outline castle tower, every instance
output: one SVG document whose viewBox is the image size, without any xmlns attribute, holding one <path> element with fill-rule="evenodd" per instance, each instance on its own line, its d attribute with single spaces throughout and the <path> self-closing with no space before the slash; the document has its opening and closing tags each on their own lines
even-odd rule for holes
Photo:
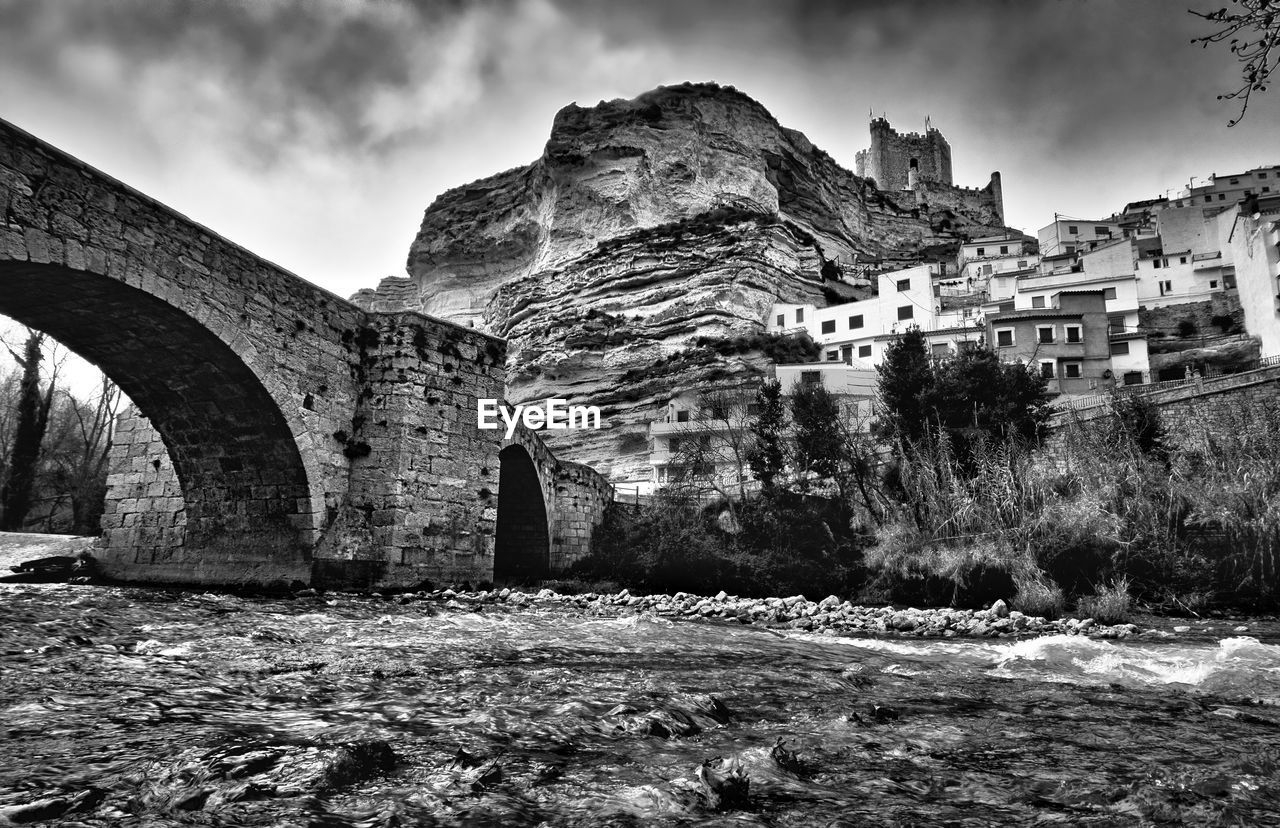
<svg viewBox="0 0 1280 828">
<path fill-rule="evenodd" d="M 939 130 L 927 125 L 924 133 L 897 133 L 885 118 L 873 118 L 870 123 L 871 148 L 856 153 L 856 172 L 860 176 L 874 179 L 879 189 L 885 191 L 914 189 L 918 182 L 929 181 L 949 185 L 953 184 L 950 146 Z"/>
</svg>

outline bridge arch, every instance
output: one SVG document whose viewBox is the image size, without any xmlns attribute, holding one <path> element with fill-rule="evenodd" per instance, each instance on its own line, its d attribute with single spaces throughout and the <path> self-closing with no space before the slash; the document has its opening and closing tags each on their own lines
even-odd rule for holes
<svg viewBox="0 0 1280 828">
<path fill-rule="evenodd" d="M 499 452 L 498 502 L 495 528 L 494 579 L 497 583 L 539 580 L 550 573 L 550 536 L 547 505 L 544 496 L 544 483 L 527 449 L 518 443 L 512 443 Z"/>
<path fill-rule="evenodd" d="M 306 430 L 279 405 L 271 376 L 258 367 L 258 351 L 249 341 L 227 341 L 172 302 L 111 278 L 59 265 L 0 259 L 0 313 L 51 335 L 108 375 L 151 421 L 163 439 L 182 487 L 185 508 L 180 518 L 166 526 L 139 516 L 128 524 L 106 528 L 129 538 L 108 538 L 108 545 L 130 549 L 134 557 L 164 555 L 169 561 L 146 561 L 178 568 L 224 566 L 238 559 L 245 563 L 244 579 L 260 583 L 276 580 L 307 580 L 310 548 L 315 540 L 311 483 L 312 475 L 293 435 Z M 199 558 L 184 559 L 181 549 L 199 549 Z"/>
<path fill-rule="evenodd" d="M 359 383 L 360 348 L 357 341 L 367 318 L 358 308 L 257 257 L 185 217 L 6 122 L 0 120 L 0 313 L 47 333 L 102 370 L 124 391 L 161 434 L 182 491 L 179 517 L 158 515 L 155 481 L 124 481 L 138 489 L 126 497 L 136 508 L 128 513 L 108 511 L 99 559 L 106 574 L 127 579 L 195 583 L 276 583 L 310 579 L 310 556 L 330 520 L 332 502 L 345 492 L 349 463 L 344 444 L 330 435 L 351 427 Z"/>
</svg>

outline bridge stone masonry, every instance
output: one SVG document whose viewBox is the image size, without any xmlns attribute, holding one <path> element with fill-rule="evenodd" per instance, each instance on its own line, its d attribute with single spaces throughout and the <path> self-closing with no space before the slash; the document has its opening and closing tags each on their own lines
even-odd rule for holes
<svg viewBox="0 0 1280 828">
<path fill-rule="evenodd" d="M 505 434 L 476 428 L 477 399 L 504 397 L 506 342 L 418 313 L 370 313 L 289 273 L 8 123 L 0 120 L 0 313 L 48 333 L 105 372 L 138 407 L 118 423 L 102 536 L 95 554 L 103 574 L 123 581 L 232 586 L 392 587 L 548 575 L 584 555 L 612 491 L 591 468 L 558 460 L 531 431 Z"/>
</svg>

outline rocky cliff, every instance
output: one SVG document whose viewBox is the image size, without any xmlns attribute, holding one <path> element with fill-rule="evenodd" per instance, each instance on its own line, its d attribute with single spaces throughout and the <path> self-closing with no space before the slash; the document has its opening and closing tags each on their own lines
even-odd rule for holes
<svg viewBox="0 0 1280 828">
<path fill-rule="evenodd" d="M 862 298 L 837 276 L 857 260 L 911 257 L 927 247 L 1001 230 L 992 214 L 928 214 L 907 193 L 885 194 L 840 166 L 798 132 L 781 126 L 760 104 L 730 87 L 684 84 L 587 108 L 571 105 L 558 112 L 543 155 L 531 164 L 444 193 L 428 208 L 409 255 L 407 278 L 393 278 L 352 298 L 365 307 L 380 310 L 411 309 L 485 329 L 510 340 L 508 400 L 521 403 L 554 395 L 603 408 L 605 430 L 545 433 L 561 456 L 592 465 L 617 481 L 647 476 L 647 424 L 676 392 L 759 377 L 767 362 L 759 351 L 720 343 L 761 333 L 774 301 L 826 303 L 823 295 Z"/>
</svg>

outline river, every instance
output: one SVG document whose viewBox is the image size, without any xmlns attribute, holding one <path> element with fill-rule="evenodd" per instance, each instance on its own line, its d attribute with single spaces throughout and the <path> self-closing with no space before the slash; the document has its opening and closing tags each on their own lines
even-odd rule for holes
<svg viewBox="0 0 1280 828">
<path fill-rule="evenodd" d="M 0 772 L 0 819 L 74 825 L 441 826 L 1248 825 L 1280 825 L 1280 646 L 1241 635 L 1185 641 L 1105 641 L 1061 635 L 1015 641 L 844 638 L 723 623 L 678 622 L 647 614 L 594 616 L 561 604 L 455 606 L 354 596 L 260 599 L 188 592 L 61 585 L 4 585 L 0 587 L 0 705 L 5 757 Z"/>
</svg>

